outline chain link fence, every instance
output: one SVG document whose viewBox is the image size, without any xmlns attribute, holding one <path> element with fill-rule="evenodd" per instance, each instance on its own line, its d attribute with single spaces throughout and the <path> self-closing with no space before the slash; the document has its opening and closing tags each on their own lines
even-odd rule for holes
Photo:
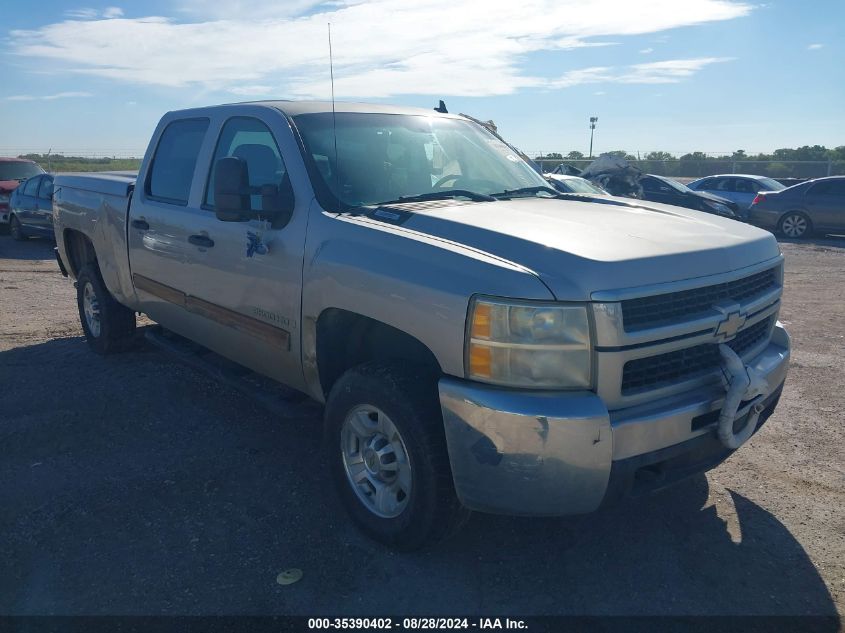
<svg viewBox="0 0 845 633">
<path fill-rule="evenodd" d="M 715 158 L 703 160 L 628 160 L 643 172 L 675 178 L 695 179 L 706 176 L 731 173 L 765 176 L 777 179 L 808 179 L 836 175 L 845 175 L 845 161 L 745 161 Z M 559 164 L 570 165 L 582 170 L 593 161 L 589 159 L 575 160 L 542 158 L 534 160 L 547 172 L 553 171 Z"/>
</svg>

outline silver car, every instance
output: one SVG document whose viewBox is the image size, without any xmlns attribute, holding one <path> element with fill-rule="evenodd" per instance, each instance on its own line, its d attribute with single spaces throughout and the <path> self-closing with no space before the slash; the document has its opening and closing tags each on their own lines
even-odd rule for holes
<svg viewBox="0 0 845 633">
<path fill-rule="evenodd" d="M 787 188 L 782 184 L 768 177 L 742 174 L 726 174 L 706 177 L 691 182 L 687 186 L 691 189 L 716 195 L 734 202 L 743 210 L 750 208 L 755 196 L 761 192 L 779 191 Z"/>
</svg>

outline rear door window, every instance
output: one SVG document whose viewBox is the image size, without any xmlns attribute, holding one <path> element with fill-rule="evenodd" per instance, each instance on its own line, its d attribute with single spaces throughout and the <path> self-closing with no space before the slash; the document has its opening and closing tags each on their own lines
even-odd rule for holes
<svg viewBox="0 0 845 633">
<path fill-rule="evenodd" d="M 741 193 L 757 193 L 760 189 L 760 184 L 753 180 L 741 178 L 737 178 L 735 181 L 735 188 L 736 192 Z"/>
<path fill-rule="evenodd" d="M 45 200 L 49 200 L 52 198 L 53 190 L 53 182 L 52 178 L 47 177 L 43 177 L 38 193 L 38 198 Z"/>
<path fill-rule="evenodd" d="M 159 140 L 147 180 L 145 189 L 148 197 L 160 201 L 181 205 L 187 205 L 198 155 L 209 124 L 209 119 L 186 119 L 172 122 L 166 127 Z"/>
</svg>

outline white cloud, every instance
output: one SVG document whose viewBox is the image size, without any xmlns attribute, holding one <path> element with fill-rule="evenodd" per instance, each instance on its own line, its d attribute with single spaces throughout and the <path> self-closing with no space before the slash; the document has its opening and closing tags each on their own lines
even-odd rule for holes
<svg viewBox="0 0 845 633">
<path fill-rule="evenodd" d="M 99 13 L 96 9 L 90 8 L 80 8 L 67 10 L 64 13 L 65 16 L 74 19 L 94 19 L 98 17 Z"/>
<path fill-rule="evenodd" d="M 820 43 L 812 43 L 814 44 L 810 44 L 807 48 L 809 50 L 818 50 L 824 47 L 824 45 Z"/>
<path fill-rule="evenodd" d="M 64 13 L 65 16 L 74 20 L 94 20 L 98 18 L 106 19 L 110 19 L 122 17 L 124 13 L 120 7 L 108 7 L 101 12 L 93 8 L 81 8 L 66 10 Z"/>
<path fill-rule="evenodd" d="M 67 98 L 92 97 L 93 96 L 90 92 L 74 91 L 69 91 L 48 95 L 32 95 L 24 94 L 5 97 L 6 101 L 38 101 L 36 100 L 49 101 Z"/>
<path fill-rule="evenodd" d="M 683 12 L 677 10 L 676 0 L 525 0 L 521 3 L 474 0 L 456 3 L 452 0 L 342 0 L 320 3 L 314 0 L 273 3 L 247 0 L 200 4 L 199 0 L 181 0 L 182 20 L 158 16 L 127 19 L 96 19 L 50 24 L 31 31 L 11 31 L 10 52 L 32 59 L 46 60 L 54 68 L 137 84 L 230 91 L 236 94 L 268 94 L 298 97 L 325 97 L 329 95 L 327 21 L 332 23 L 336 94 L 340 97 L 384 97 L 400 94 L 484 96 L 507 94 L 531 87 L 560 87 L 599 80 L 609 69 L 591 68 L 566 74 L 560 80 L 526 74 L 521 63 L 531 53 L 613 44 L 603 38 L 659 33 L 668 29 L 740 17 L 750 13 L 753 5 L 735 0 L 685 0 Z M 632 75 L 674 78 L 684 75 L 684 69 L 634 69 Z M 256 87 L 274 86 L 266 92 L 244 92 Z"/>
<path fill-rule="evenodd" d="M 650 47 L 648 48 L 642 49 L 638 52 L 641 54 L 649 54 L 653 52 L 655 50 L 654 49 Z"/>
<path fill-rule="evenodd" d="M 261 84 L 254 84 L 252 85 L 235 86 L 228 88 L 228 91 L 233 94 L 247 96 L 258 96 L 271 94 L 274 90 L 273 86 Z"/>
<path fill-rule="evenodd" d="M 596 83 L 660 84 L 667 83 L 677 83 L 688 78 L 706 66 L 715 63 L 730 61 L 731 58 L 712 58 L 705 58 L 670 60 L 620 67 L 595 67 L 570 71 L 558 78 L 549 82 L 549 87 L 558 88 L 566 88 L 578 85 Z"/>
</svg>

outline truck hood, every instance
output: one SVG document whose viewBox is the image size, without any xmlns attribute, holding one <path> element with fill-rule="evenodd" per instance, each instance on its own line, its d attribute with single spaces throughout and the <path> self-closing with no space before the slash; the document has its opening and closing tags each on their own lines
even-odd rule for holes
<svg viewBox="0 0 845 633">
<path fill-rule="evenodd" d="M 663 204 L 608 197 L 579 200 L 529 198 L 492 202 L 441 202 L 396 206 L 404 211 L 392 219 L 380 209 L 369 217 L 480 250 L 530 269 L 544 282 L 558 300 L 589 300 L 592 293 L 665 283 L 734 271 L 780 256 L 780 249 L 770 233 L 740 222 L 693 210 Z"/>
<path fill-rule="evenodd" d="M 19 186 L 20 182 L 16 180 L 0 180 L 0 192 L 6 193 L 10 193 L 16 189 Z"/>
</svg>

